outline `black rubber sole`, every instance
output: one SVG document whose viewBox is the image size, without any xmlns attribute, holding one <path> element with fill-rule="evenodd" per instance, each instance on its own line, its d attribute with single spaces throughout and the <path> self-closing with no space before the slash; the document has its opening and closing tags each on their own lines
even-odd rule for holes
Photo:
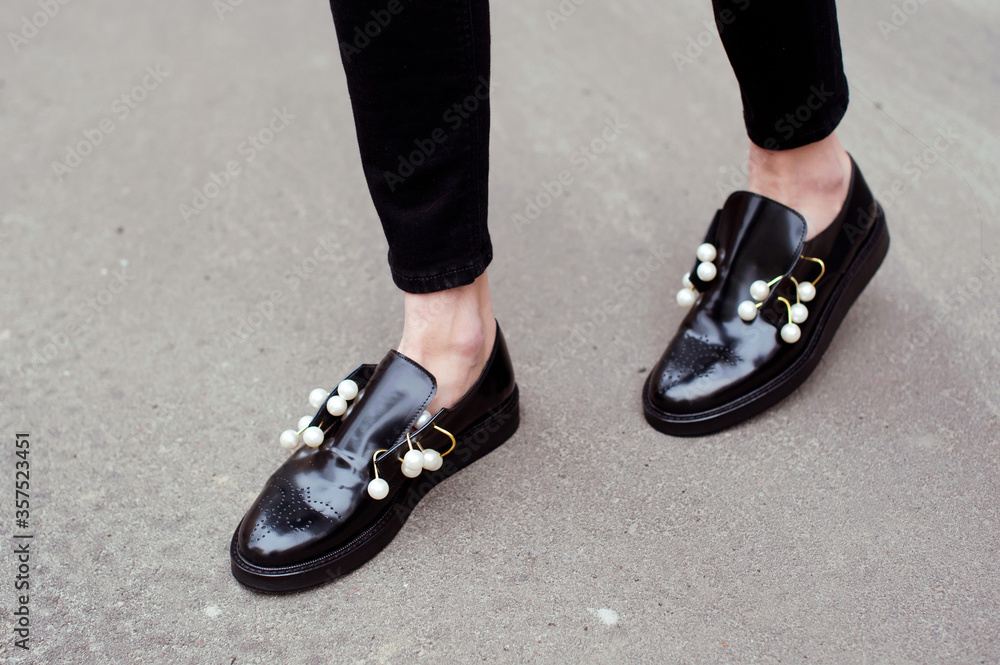
<svg viewBox="0 0 1000 665">
<path fill-rule="evenodd" d="M 764 411 L 788 396 L 808 378 L 818 364 L 851 307 L 878 270 L 887 254 L 890 240 L 883 210 L 880 206 L 873 230 L 867 239 L 854 264 L 847 273 L 825 309 L 805 351 L 789 368 L 766 384 L 737 400 L 708 411 L 690 414 L 670 414 L 659 409 L 648 400 L 649 385 L 653 375 L 648 376 L 643 388 L 642 401 L 646 420 L 654 429 L 673 436 L 684 437 L 702 436 L 726 429 Z"/>
<path fill-rule="evenodd" d="M 345 545 L 318 558 L 289 567 L 267 568 L 256 566 L 243 559 L 237 548 L 238 525 L 234 533 L 230 548 L 232 574 L 243 585 L 254 590 L 269 593 L 284 593 L 304 590 L 330 582 L 356 569 L 376 556 L 397 535 L 420 500 L 439 483 L 496 449 L 515 433 L 519 425 L 519 405 L 518 390 L 516 386 L 513 393 L 497 410 L 490 412 L 486 418 L 456 436 L 456 450 L 444 457 L 442 468 L 435 472 L 426 472 L 407 482 L 407 486 L 397 494 L 371 526 Z"/>
</svg>

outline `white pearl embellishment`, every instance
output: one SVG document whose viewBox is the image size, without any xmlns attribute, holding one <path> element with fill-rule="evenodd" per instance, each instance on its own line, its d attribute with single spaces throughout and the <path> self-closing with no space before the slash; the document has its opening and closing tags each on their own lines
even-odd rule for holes
<svg viewBox="0 0 1000 665">
<path fill-rule="evenodd" d="M 717 249 L 710 243 L 703 243 L 696 248 L 696 256 L 699 262 L 695 270 L 698 278 L 703 282 L 711 282 L 717 275 L 717 269 L 713 262 L 717 256 Z M 691 280 L 691 272 L 686 272 L 682 277 L 683 288 L 676 294 L 676 302 L 683 307 L 691 307 L 697 300 L 699 294 Z"/>
<path fill-rule="evenodd" d="M 786 323 L 781 329 L 780 333 L 783 340 L 788 343 L 794 343 L 798 341 L 801 335 L 801 331 L 798 325 L 794 323 Z"/>
<path fill-rule="evenodd" d="M 758 309 L 755 303 L 748 300 L 746 300 L 741 302 L 738 308 L 738 316 L 744 321 L 748 322 L 752 321 L 756 318 Z"/>
<path fill-rule="evenodd" d="M 421 429 L 429 422 L 431 418 L 431 414 L 425 410 L 419 417 L 416 423 L 417 429 Z"/>
<path fill-rule="evenodd" d="M 358 404 L 364 393 L 364 390 L 361 390 L 350 404 L 345 412 L 344 417 L 346 418 L 356 406 Z"/>
<path fill-rule="evenodd" d="M 281 433 L 279 440 L 281 447 L 287 450 L 291 450 L 298 446 L 299 436 L 296 430 L 286 430 Z"/>
<path fill-rule="evenodd" d="M 327 391 L 321 388 L 316 388 L 309 393 L 309 401 L 310 405 L 317 409 L 322 406 L 328 394 Z"/>
<path fill-rule="evenodd" d="M 408 478 L 417 478 L 424 469 L 433 472 L 442 468 L 443 464 L 442 454 L 432 449 L 423 449 L 421 445 L 411 440 L 410 431 L 405 434 L 408 449 L 402 457 L 395 457 L 401 464 L 401 473 Z M 369 482 L 368 489 L 369 495 L 376 500 L 381 500 L 387 496 L 389 487 L 387 483 L 380 478 L 377 463 L 379 454 L 390 452 L 384 449 L 376 452 L 372 459 L 375 478 Z M 443 455 L 449 454 L 455 447 L 456 441 L 452 434 L 434 424 L 435 429 L 447 435 L 452 445 Z M 428 415 L 428 423 L 432 418 L 425 410 L 422 415 Z"/>
<path fill-rule="evenodd" d="M 355 381 L 350 379 L 345 379 L 339 383 L 336 392 L 331 394 L 322 388 L 314 388 L 309 395 L 309 402 L 314 408 L 326 410 L 329 414 L 335 417 L 346 416 L 364 393 Z M 316 418 L 321 418 L 320 413 L 315 416 L 304 416 L 299 419 L 297 430 L 286 430 L 279 436 L 279 442 L 283 449 L 294 450 L 301 442 L 312 448 L 316 448 L 322 444 L 326 437 L 326 433 L 319 427 L 309 425 Z M 349 402 L 355 400 L 353 404 Z"/>
<path fill-rule="evenodd" d="M 367 489 L 370 496 L 376 500 L 382 500 L 388 495 L 389 489 L 388 483 L 383 478 L 375 478 L 369 482 Z"/>
<path fill-rule="evenodd" d="M 314 426 L 307 428 L 302 435 L 302 439 L 306 446 L 315 448 L 322 444 L 325 438 L 325 434 L 321 428 Z"/>
<path fill-rule="evenodd" d="M 326 402 L 326 408 L 330 415 L 337 416 L 344 415 L 348 407 L 346 400 L 339 395 L 334 395 Z"/>
<path fill-rule="evenodd" d="M 403 464 L 418 468 L 423 468 L 423 455 L 421 451 L 416 449 L 411 449 L 404 455 Z"/>
<path fill-rule="evenodd" d="M 716 247 L 709 243 L 704 243 L 699 245 L 696 251 L 696 256 L 700 262 L 710 262 L 714 261 L 717 255 Z"/>
<path fill-rule="evenodd" d="M 404 456 L 402 462 L 402 471 L 404 475 L 409 478 L 415 478 L 420 474 L 424 466 L 424 458 L 423 454 L 420 450 L 411 448 Z"/>
<path fill-rule="evenodd" d="M 337 394 L 347 401 L 352 400 L 357 396 L 359 391 L 357 383 L 354 380 L 346 379 L 340 383 L 337 388 Z"/>
<path fill-rule="evenodd" d="M 758 301 L 762 301 L 766 299 L 770 293 L 770 288 L 766 282 L 762 280 L 755 280 L 750 286 L 750 293 L 753 298 Z"/>
<path fill-rule="evenodd" d="M 806 281 L 798 282 L 790 273 L 787 277 L 795 284 L 795 304 L 791 303 L 788 298 L 778 294 L 777 299 L 787 308 L 788 322 L 780 327 L 780 337 L 785 343 L 793 344 L 801 339 L 802 331 L 799 325 L 805 322 L 809 316 L 808 307 L 804 304 L 813 300 L 817 296 L 815 285 L 824 275 L 826 271 L 825 263 L 821 259 L 808 257 L 800 255 L 800 259 L 816 263 L 820 268 L 819 276 L 811 282 Z M 756 280 L 751 283 L 749 289 L 753 301 L 743 301 L 738 305 L 737 312 L 742 320 L 748 322 L 754 320 L 757 314 L 755 309 L 771 296 L 771 285 L 778 283 L 783 283 L 784 276 L 779 276 L 768 282 L 761 280 Z"/>
<path fill-rule="evenodd" d="M 422 453 L 423 461 L 423 468 L 429 471 L 436 471 L 440 469 L 443 463 L 443 460 L 440 454 L 436 450 L 428 449 Z"/>
</svg>

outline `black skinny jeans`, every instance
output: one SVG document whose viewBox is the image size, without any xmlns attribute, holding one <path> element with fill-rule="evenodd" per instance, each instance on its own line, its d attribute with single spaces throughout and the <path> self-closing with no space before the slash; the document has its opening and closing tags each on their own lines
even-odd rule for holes
<svg viewBox="0 0 1000 665">
<path fill-rule="evenodd" d="M 488 0 L 330 0 L 349 89 L 366 180 L 389 245 L 388 257 L 395 285 L 410 293 L 427 293 L 469 284 L 485 270 L 493 256 L 487 224 L 489 129 L 490 30 Z M 748 135 L 755 144 L 770 150 L 790 149 L 820 140 L 831 134 L 847 110 L 848 90 L 843 68 L 834 0 L 713 0 L 717 27 L 740 86 Z"/>
</svg>

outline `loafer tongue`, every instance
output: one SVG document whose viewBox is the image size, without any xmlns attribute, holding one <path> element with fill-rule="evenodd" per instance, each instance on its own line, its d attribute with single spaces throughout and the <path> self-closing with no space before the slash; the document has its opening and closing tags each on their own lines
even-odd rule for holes
<svg viewBox="0 0 1000 665">
<path fill-rule="evenodd" d="M 345 453 L 371 456 L 377 449 L 391 449 L 401 441 L 431 400 L 436 390 L 436 384 L 432 375 L 407 357 L 393 350 L 386 355 L 376 368 L 359 403 L 345 418 L 333 445 Z"/>
<path fill-rule="evenodd" d="M 805 220 L 799 213 L 775 201 L 753 193 L 742 191 L 731 194 L 723 208 L 714 236 L 718 255 L 716 261 L 718 275 L 710 285 L 701 309 L 713 310 L 720 320 L 731 319 L 735 314 L 734 304 L 750 299 L 749 285 L 758 279 L 767 282 L 791 272 L 802 250 L 807 228 Z"/>
</svg>

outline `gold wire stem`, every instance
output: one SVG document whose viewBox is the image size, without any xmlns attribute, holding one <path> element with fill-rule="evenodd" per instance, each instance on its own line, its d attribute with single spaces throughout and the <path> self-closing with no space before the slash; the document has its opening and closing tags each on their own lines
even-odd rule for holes
<svg viewBox="0 0 1000 665">
<path fill-rule="evenodd" d="M 807 257 L 803 255 L 800 255 L 800 258 L 820 264 L 821 270 L 820 274 L 815 280 L 811 280 L 814 287 L 818 281 L 824 276 L 825 272 L 825 264 L 822 260 L 817 258 Z"/>
<path fill-rule="evenodd" d="M 373 455 L 372 461 L 375 474 L 375 478 L 379 478 L 377 463 L 377 456 L 381 453 L 388 452 L 388 449 L 378 449 Z"/>
<path fill-rule="evenodd" d="M 798 289 L 799 283 L 794 276 L 789 275 L 790 279 L 792 280 L 795 285 L 796 303 L 796 304 L 800 304 L 800 298 L 798 293 Z"/>
<path fill-rule="evenodd" d="M 448 431 L 434 424 L 433 427 L 447 436 L 451 441 L 451 445 L 448 450 L 440 454 L 443 457 L 453 451 L 457 444 L 456 438 Z M 406 440 L 410 450 L 414 449 L 412 444 L 416 444 L 419 449 L 423 452 L 425 450 L 422 446 L 419 441 L 412 441 L 408 431 L 406 434 Z M 396 458 L 402 463 L 404 459 L 400 458 Z"/>
<path fill-rule="evenodd" d="M 779 275 L 771 280 L 771 281 L 767 282 L 767 286 L 770 287 L 777 283 L 778 282 L 782 279 L 782 275 Z"/>
<path fill-rule="evenodd" d="M 789 301 L 785 298 L 783 296 L 779 296 L 778 299 L 779 300 L 786 304 L 787 311 L 788 313 L 789 323 L 793 323 L 792 318 L 791 309 L 791 305 Z"/>
<path fill-rule="evenodd" d="M 456 439 L 451 433 L 435 424 L 434 423 L 433 427 L 440 432 L 444 433 L 451 441 L 451 447 L 445 452 L 441 453 L 441 458 L 453 451 L 457 444 Z"/>
</svg>

